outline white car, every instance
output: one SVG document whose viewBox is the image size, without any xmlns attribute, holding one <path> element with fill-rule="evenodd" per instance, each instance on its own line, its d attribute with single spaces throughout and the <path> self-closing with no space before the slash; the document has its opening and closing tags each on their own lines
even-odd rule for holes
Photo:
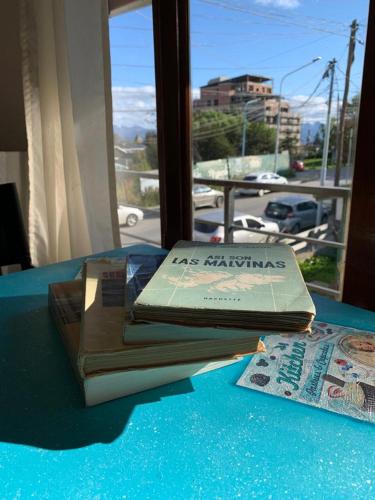
<svg viewBox="0 0 375 500">
<path fill-rule="evenodd" d="M 123 205 L 118 205 L 118 213 L 119 225 L 126 225 L 132 227 L 136 225 L 138 221 L 143 220 L 144 216 L 143 211 L 137 208 Z"/>
<path fill-rule="evenodd" d="M 224 199 L 223 192 L 215 190 L 208 186 L 199 184 L 193 186 L 192 194 L 193 204 L 193 208 L 195 209 L 199 207 L 211 206 L 216 207 L 222 207 L 224 203 Z"/>
<path fill-rule="evenodd" d="M 264 243 L 272 240 L 272 236 L 262 234 L 248 231 L 242 228 L 250 228 L 275 232 L 279 232 L 279 227 L 277 223 L 263 220 L 262 218 L 236 212 L 233 219 L 236 226 L 233 232 L 233 241 L 236 243 Z M 194 240 L 199 241 L 217 243 L 224 243 L 224 226 L 221 225 L 224 221 L 223 211 L 215 211 L 202 215 L 202 222 L 198 221 L 194 221 Z"/>
<path fill-rule="evenodd" d="M 275 173 L 269 172 L 263 172 L 259 173 L 250 174 L 244 177 L 243 181 L 249 181 L 261 183 L 268 183 L 285 184 L 289 183 L 287 179 Z M 262 196 L 269 191 L 262 189 L 253 189 L 242 188 L 238 190 L 241 195 L 258 194 L 258 196 Z"/>
</svg>

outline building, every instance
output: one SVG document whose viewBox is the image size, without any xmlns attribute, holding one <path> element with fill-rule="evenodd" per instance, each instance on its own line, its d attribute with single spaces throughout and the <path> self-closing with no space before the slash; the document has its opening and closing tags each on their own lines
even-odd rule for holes
<svg viewBox="0 0 375 500">
<path fill-rule="evenodd" d="M 285 100 L 281 100 L 280 107 L 281 116 L 280 121 L 280 128 L 279 132 L 280 136 L 280 143 L 286 139 L 291 139 L 296 147 L 300 144 L 301 130 L 301 119 L 299 114 L 291 111 L 289 103 Z M 263 122 L 275 129 L 277 125 L 277 118 L 279 102 L 278 98 L 273 97 L 262 100 L 253 104 L 249 110 L 249 120 L 252 121 Z"/>
<path fill-rule="evenodd" d="M 205 109 L 218 108 L 222 111 L 242 111 L 245 103 L 254 100 L 254 103 L 248 107 L 248 117 L 249 121 L 263 122 L 275 129 L 277 125 L 278 103 L 280 97 L 273 94 L 272 78 L 263 76 L 246 74 L 235 78 L 230 78 L 222 76 L 212 79 L 204 86 L 200 87 L 200 98 L 193 101 L 193 105 L 194 109 Z M 280 142 L 289 137 L 297 147 L 300 143 L 300 136 L 301 120 L 299 114 L 291 112 L 289 102 L 282 99 L 280 109 L 281 113 L 280 130 Z"/>
<path fill-rule="evenodd" d="M 263 76 L 251 75 L 246 74 L 235 78 L 230 78 L 223 76 L 211 79 L 205 86 L 200 87 L 200 98 L 194 101 L 194 107 L 227 106 L 226 107 L 237 105 L 247 101 L 250 97 L 272 95 L 272 86 L 271 79 Z"/>
</svg>

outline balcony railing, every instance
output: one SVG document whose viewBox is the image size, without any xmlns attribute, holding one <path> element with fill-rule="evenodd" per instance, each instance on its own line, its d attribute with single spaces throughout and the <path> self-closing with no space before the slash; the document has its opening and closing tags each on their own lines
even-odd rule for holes
<svg viewBox="0 0 375 500">
<path fill-rule="evenodd" d="M 241 227 L 241 230 L 272 236 L 272 241 L 297 242 L 303 242 L 315 246 L 323 246 L 338 249 L 338 268 L 339 272 L 338 283 L 338 289 L 323 286 L 313 283 L 307 283 L 308 289 L 332 296 L 339 300 L 341 299 L 345 266 L 345 262 L 347 231 L 347 222 L 351 192 L 351 188 L 345 187 L 313 186 L 301 184 L 288 184 L 260 183 L 248 181 L 199 178 L 193 178 L 194 183 L 196 183 L 223 188 L 224 200 L 224 223 L 213 223 L 212 224 L 224 226 L 224 242 L 229 243 L 233 242 L 233 231 L 239 227 L 233 223 L 234 217 L 235 191 L 240 188 L 269 190 L 273 192 L 294 193 L 312 195 L 318 200 L 342 198 L 341 227 L 336 240 L 321 239 L 318 237 L 306 236 L 305 233 L 295 234 L 280 232 L 271 232 L 253 228 L 245 228 Z M 158 175 L 154 173 L 143 172 L 127 171 L 125 175 L 149 178 L 158 179 Z M 205 219 L 196 217 L 195 220 L 200 222 L 211 223 Z"/>
</svg>

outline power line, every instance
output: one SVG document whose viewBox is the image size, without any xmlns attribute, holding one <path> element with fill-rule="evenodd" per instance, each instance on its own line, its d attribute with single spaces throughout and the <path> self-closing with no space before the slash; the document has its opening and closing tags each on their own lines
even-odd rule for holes
<svg viewBox="0 0 375 500">
<path fill-rule="evenodd" d="M 229 10 L 240 12 L 244 12 L 254 16 L 273 20 L 285 25 L 296 26 L 303 27 L 315 31 L 323 32 L 346 37 L 345 33 L 325 29 L 321 27 L 317 26 L 310 25 L 288 19 L 287 20 L 279 19 L 280 15 L 278 14 L 267 13 L 229 4 L 213 0 L 199 0 L 203 3 L 213 5 L 217 7 Z"/>
<path fill-rule="evenodd" d="M 293 51 L 305 47 L 309 45 L 314 44 L 321 40 L 329 37 L 333 35 L 329 34 L 318 38 L 318 39 L 313 40 L 300 45 L 284 51 L 256 62 L 255 64 L 259 64 L 275 58 L 280 57 Z"/>
<path fill-rule="evenodd" d="M 277 12 L 273 10 L 267 9 L 267 14 L 263 11 L 252 9 L 247 9 L 252 15 L 256 15 L 268 18 L 277 19 L 281 18 L 282 21 L 293 22 L 297 19 L 299 21 L 304 19 L 310 22 L 312 21 L 316 26 L 317 22 L 320 27 L 322 22 L 326 24 L 333 24 L 338 26 L 342 29 L 347 27 L 345 23 L 327 19 L 328 18 L 319 18 L 311 16 L 302 16 L 299 12 L 298 16 Z M 230 6 L 224 2 L 220 2 L 228 8 Z M 237 9 L 241 9 L 240 5 Z M 244 9 L 242 6 L 242 10 Z M 302 25 L 305 26 L 305 24 Z"/>
<path fill-rule="evenodd" d="M 315 94 L 319 88 L 321 84 L 323 81 L 324 77 L 322 77 L 312 92 L 308 97 L 302 104 L 295 106 L 293 106 L 293 109 L 295 109 L 303 107 L 310 101 Z"/>
<path fill-rule="evenodd" d="M 259 60 L 244 67 L 244 68 L 249 67 L 254 67 L 254 65 L 263 63 L 273 59 L 278 58 L 284 55 L 300 49 L 310 45 L 315 44 L 322 40 L 332 36 L 331 34 L 328 34 L 313 40 L 304 43 L 286 50 L 263 59 Z M 225 59 L 219 58 L 223 61 Z"/>
<path fill-rule="evenodd" d="M 344 71 L 341 69 L 339 65 L 337 65 L 337 68 L 339 71 L 344 77 L 344 80 L 346 76 Z M 360 89 L 360 87 L 349 78 L 350 83 L 355 86 L 359 91 Z"/>
<path fill-rule="evenodd" d="M 274 25 L 282 27 L 285 25 L 278 22 L 274 23 L 268 23 L 245 19 L 242 17 L 236 17 L 236 18 L 208 15 L 193 13 L 191 18 L 198 18 L 210 20 L 210 21 L 215 20 L 226 23 L 231 22 L 237 24 L 248 25 L 253 26 L 251 25 L 265 26 Z M 304 31 L 300 33 L 294 33 L 293 36 L 299 35 L 306 36 L 310 35 L 310 32 Z M 264 30 L 253 34 L 257 35 L 268 34 Z M 288 33 L 278 33 L 275 35 L 285 35 Z M 346 26 L 342 23 L 341 24 L 342 26 Z M 290 36 L 290 33 L 287 34 Z"/>
<path fill-rule="evenodd" d="M 307 85 L 318 76 L 321 77 L 321 69 L 318 69 L 320 70 L 307 80 L 305 81 L 301 84 L 294 88 L 295 89 L 284 96 L 286 97 L 293 97 L 296 93 L 299 90 Z"/>
<path fill-rule="evenodd" d="M 245 66 L 221 67 L 193 67 L 192 70 L 198 71 L 202 70 L 203 71 L 215 71 L 238 70 L 248 70 L 250 66 Z M 152 65 L 131 64 L 129 63 L 114 63 L 110 66 L 115 67 L 128 67 L 146 69 L 152 69 L 156 66 Z M 279 66 L 277 67 L 273 66 L 257 67 L 253 66 L 253 70 L 258 70 L 281 69 L 290 69 L 290 66 Z"/>
</svg>

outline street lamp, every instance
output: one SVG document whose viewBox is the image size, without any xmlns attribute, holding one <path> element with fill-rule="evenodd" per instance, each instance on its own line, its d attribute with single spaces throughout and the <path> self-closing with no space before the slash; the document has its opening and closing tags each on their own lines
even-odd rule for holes
<svg viewBox="0 0 375 500">
<path fill-rule="evenodd" d="M 285 79 L 289 76 L 309 66 L 322 59 L 319 55 L 311 61 L 305 64 L 286 74 L 281 78 L 279 92 L 278 100 L 277 121 L 276 131 L 275 152 L 274 171 L 276 174 L 278 167 L 278 155 L 280 136 L 281 112 L 281 101 L 282 87 Z"/>
<path fill-rule="evenodd" d="M 260 101 L 262 99 L 257 98 L 256 99 L 250 100 L 245 103 L 243 111 L 243 120 L 242 139 L 242 152 L 241 157 L 245 156 L 246 138 L 246 134 L 247 114 L 247 109 L 250 105 Z"/>
</svg>

